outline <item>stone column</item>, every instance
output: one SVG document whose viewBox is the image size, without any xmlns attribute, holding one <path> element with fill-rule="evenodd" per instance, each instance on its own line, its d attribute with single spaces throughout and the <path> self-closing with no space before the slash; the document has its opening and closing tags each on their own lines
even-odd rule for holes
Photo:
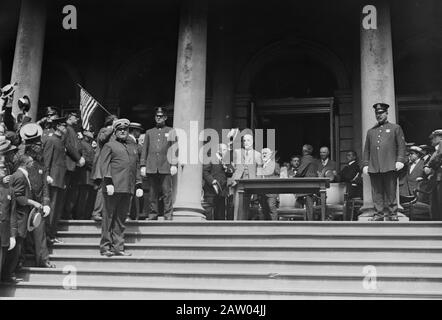
<svg viewBox="0 0 442 320">
<path fill-rule="evenodd" d="M 383 102 L 390 105 L 389 114 L 388 118 L 390 122 L 396 123 L 396 115 L 392 47 L 390 14 L 390 10 L 388 2 L 384 0 L 380 0 L 372 2 L 376 9 L 377 24 L 376 29 L 365 29 L 361 18 L 360 23 L 361 59 L 361 88 L 362 146 L 364 148 L 367 131 L 376 124 L 375 114 L 372 107 L 374 103 Z M 361 218 L 373 215 L 374 209 L 372 199 L 370 179 L 368 175 L 363 175 L 363 190 L 364 204 L 360 211 L 363 211 Z M 365 15 L 366 14 L 362 14 L 362 19 Z"/>
<path fill-rule="evenodd" d="M 178 167 L 177 185 L 176 190 L 177 192 L 173 216 L 173 220 L 205 220 L 204 210 L 201 205 L 202 181 L 202 164 L 198 158 L 198 153 L 203 144 L 198 138 L 199 131 L 204 129 L 205 105 L 206 63 L 207 37 L 207 0 L 184 0 L 182 3 L 179 32 L 174 111 L 174 128 L 187 134 L 187 150 L 181 150 L 187 153 L 187 162 L 180 163 Z"/>
<path fill-rule="evenodd" d="M 19 113 L 17 101 L 24 95 L 29 95 L 31 102 L 31 107 L 30 114 L 35 122 L 37 113 L 40 86 L 41 70 L 43 54 L 46 18 L 46 4 L 45 0 L 38 1 L 32 0 L 22 0 L 16 42 L 14 58 L 11 79 L 11 83 L 17 82 L 18 84 L 14 95 L 13 104 L 13 111 L 15 115 Z"/>
</svg>

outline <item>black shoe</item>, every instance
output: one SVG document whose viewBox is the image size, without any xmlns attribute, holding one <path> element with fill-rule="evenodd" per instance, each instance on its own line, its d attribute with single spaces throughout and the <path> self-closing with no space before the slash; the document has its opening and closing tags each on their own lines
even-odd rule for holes
<svg viewBox="0 0 442 320">
<path fill-rule="evenodd" d="M 369 221 L 384 221 L 384 216 L 379 214 L 375 214 Z"/>
<path fill-rule="evenodd" d="M 116 256 L 132 256 L 132 254 L 125 251 L 116 251 L 112 253 Z"/>
<path fill-rule="evenodd" d="M 51 261 L 47 261 L 43 263 L 38 267 L 43 268 L 56 268 L 56 265 L 50 262 Z"/>
<path fill-rule="evenodd" d="M 102 221 L 102 217 L 97 215 L 93 215 L 92 218 L 92 220 L 97 221 L 95 222 L 99 222 Z"/>
<path fill-rule="evenodd" d="M 16 284 L 24 280 L 20 278 L 18 278 L 15 276 L 11 276 L 9 277 L 3 278 L 2 281 L 3 283 L 8 284 Z"/>
<path fill-rule="evenodd" d="M 108 250 L 104 251 L 102 251 L 99 253 L 103 256 L 111 257 L 115 255 L 114 254 L 112 251 Z"/>
<path fill-rule="evenodd" d="M 50 242 L 53 246 L 53 244 L 61 244 L 65 243 L 57 238 L 52 238 L 51 240 L 50 238 Z"/>
</svg>

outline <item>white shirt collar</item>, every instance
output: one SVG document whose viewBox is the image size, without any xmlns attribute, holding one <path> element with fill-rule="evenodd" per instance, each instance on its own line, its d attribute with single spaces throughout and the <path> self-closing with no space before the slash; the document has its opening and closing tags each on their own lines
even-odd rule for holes
<svg viewBox="0 0 442 320">
<path fill-rule="evenodd" d="M 326 166 L 329 160 L 329 158 L 325 159 L 327 160 L 322 160 L 321 158 L 321 161 L 324 167 L 325 166 Z"/>
<path fill-rule="evenodd" d="M 27 179 L 29 179 L 28 175 L 28 171 L 25 169 L 21 167 L 17 168 L 24 174 Z"/>
<path fill-rule="evenodd" d="M 435 150 L 438 151 L 439 149 L 439 144 L 435 146 Z"/>
<path fill-rule="evenodd" d="M 355 163 L 356 160 L 354 160 L 350 162 L 349 161 L 348 165 L 353 165 L 351 164 Z"/>
</svg>

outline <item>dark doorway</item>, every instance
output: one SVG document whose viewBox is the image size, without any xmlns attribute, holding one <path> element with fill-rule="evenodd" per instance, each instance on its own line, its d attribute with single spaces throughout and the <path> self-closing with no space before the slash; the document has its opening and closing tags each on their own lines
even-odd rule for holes
<svg viewBox="0 0 442 320">
<path fill-rule="evenodd" d="M 302 113 L 300 114 L 284 114 L 266 115 L 261 117 L 262 128 L 269 129 L 275 129 L 276 133 L 276 148 L 280 165 L 284 162 L 289 162 L 292 155 L 301 155 L 303 144 L 311 144 L 314 149 L 314 156 L 319 157 L 319 148 L 322 146 L 327 146 L 330 148 L 331 139 L 330 134 L 330 115 L 327 113 Z"/>
<path fill-rule="evenodd" d="M 429 136 L 433 130 L 440 129 L 442 120 L 442 111 L 434 110 L 399 110 L 399 122 L 404 132 L 406 142 L 412 142 L 418 145 L 423 144 L 431 144 Z"/>
</svg>

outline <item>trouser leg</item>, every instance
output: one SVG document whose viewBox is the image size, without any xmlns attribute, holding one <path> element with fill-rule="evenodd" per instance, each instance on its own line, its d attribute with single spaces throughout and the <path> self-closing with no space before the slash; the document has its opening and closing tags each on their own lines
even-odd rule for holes
<svg viewBox="0 0 442 320">
<path fill-rule="evenodd" d="M 213 196 L 208 196 L 205 198 L 206 204 L 207 202 L 206 213 L 206 220 L 214 220 L 215 212 L 215 197 Z"/>
<path fill-rule="evenodd" d="M 305 206 L 307 218 L 308 221 L 313 221 L 314 219 L 314 202 L 313 195 L 306 195 L 305 198 Z"/>
<path fill-rule="evenodd" d="M 51 212 L 49 218 L 49 222 L 47 225 L 47 236 L 52 239 L 55 238 L 57 232 L 58 227 L 58 223 L 60 219 L 62 213 L 64 200 L 64 196 L 65 190 L 55 187 L 49 187 L 50 195 L 50 204 Z"/>
<path fill-rule="evenodd" d="M 88 190 L 87 185 L 79 185 L 78 188 L 78 195 L 77 200 L 78 200 L 74 207 L 75 215 L 76 219 L 81 220 L 88 219 L 91 217 L 86 217 L 86 209 L 88 194 Z"/>
<path fill-rule="evenodd" d="M 110 233 L 112 245 L 112 250 L 116 252 L 124 251 L 124 239 L 125 221 L 129 211 L 131 200 L 132 194 L 121 193 L 116 195 L 115 209 L 113 213 L 110 229 Z"/>
<path fill-rule="evenodd" d="M 172 219 L 173 210 L 172 195 L 172 176 L 169 174 L 163 174 L 165 175 L 161 175 L 161 186 L 163 202 L 164 213 L 164 217 L 167 221 L 168 220 Z"/>
<path fill-rule="evenodd" d="M 104 207 L 104 203 L 103 188 L 100 188 L 96 193 L 96 197 L 94 205 L 94 208 L 92 212 L 92 217 L 101 217 L 103 214 Z"/>
<path fill-rule="evenodd" d="M 101 227 L 102 227 L 101 236 L 100 247 L 100 251 L 103 252 L 107 250 L 111 250 L 112 248 L 111 229 L 111 225 L 112 217 L 116 209 L 116 205 L 117 199 L 115 194 L 111 196 L 104 192 L 102 192 L 103 198 L 103 207 Z"/>
<path fill-rule="evenodd" d="M 277 195 L 275 194 L 268 194 L 267 197 L 267 202 L 269 210 L 270 218 L 272 220 L 277 220 Z"/>
<path fill-rule="evenodd" d="M 436 221 L 442 221 L 442 181 L 440 181 L 436 183 L 436 185 L 431 194 L 430 202 L 430 206 L 431 220 Z"/>
<path fill-rule="evenodd" d="M 78 187 L 76 183 L 75 171 L 67 171 L 65 176 L 66 186 L 66 193 L 62 216 L 65 219 L 71 219 L 76 218 L 75 215 L 74 208 L 77 201 L 78 195 Z"/>
<path fill-rule="evenodd" d="M 16 240 L 16 246 L 12 250 L 7 252 L 7 253 L 3 270 L 2 278 L 9 278 L 13 276 L 17 267 L 21 254 L 23 247 L 24 241 L 25 239 L 17 235 Z"/>
<path fill-rule="evenodd" d="M 377 215 L 378 214 L 383 214 L 384 208 L 384 186 L 382 174 L 375 174 L 369 173 L 370 177 L 372 193 L 372 198 Z"/>
<path fill-rule="evenodd" d="M 392 171 L 384 174 L 383 173 L 384 195 L 384 201 L 385 205 L 388 209 L 389 214 L 392 215 L 397 215 L 398 206 L 397 201 L 397 176 L 396 172 Z"/>
<path fill-rule="evenodd" d="M 93 186 L 87 186 L 88 188 L 88 192 L 85 209 L 85 219 L 90 219 L 92 216 L 97 195 L 97 190 L 95 190 Z"/>
<path fill-rule="evenodd" d="M 226 198 L 224 197 L 217 197 L 215 198 L 214 209 L 214 220 L 226 220 Z"/>
<path fill-rule="evenodd" d="M 35 260 L 36 266 L 41 266 L 49 260 L 49 251 L 47 246 L 47 242 L 45 228 L 46 221 L 47 217 L 46 218 L 42 218 L 41 222 L 38 227 L 33 230 L 31 234 L 27 235 L 33 239 L 35 256 Z"/>
<path fill-rule="evenodd" d="M 148 178 L 150 189 L 149 195 L 150 211 L 149 218 L 153 219 L 157 218 L 159 213 L 158 208 L 158 199 L 160 187 L 159 182 L 159 175 L 157 174 L 148 174 Z"/>
</svg>

